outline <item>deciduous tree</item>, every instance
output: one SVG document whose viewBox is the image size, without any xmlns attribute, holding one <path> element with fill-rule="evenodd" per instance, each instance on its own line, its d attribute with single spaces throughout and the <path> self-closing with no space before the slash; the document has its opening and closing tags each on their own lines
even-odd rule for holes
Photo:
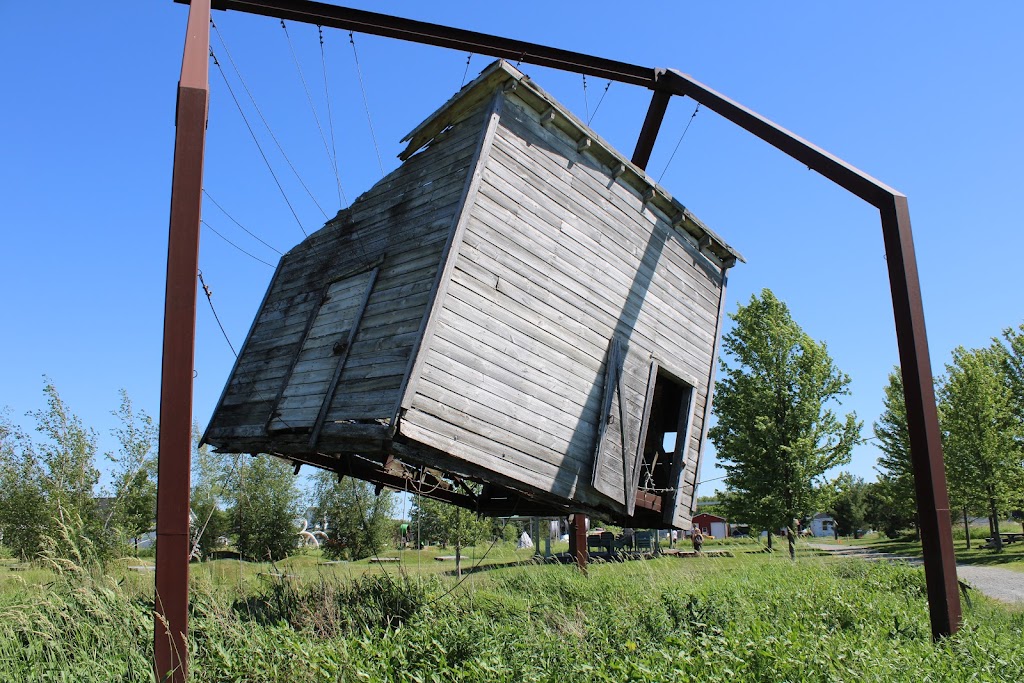
<svg viewBox="0 0 1024 683">
<path fill-rule="evenodd" d="M 230 513 L 237 539 L 237 549 L 242 556 L 253 560 L 274 561 L 284 558 L 293 552 L 297 545 L 299 536 L 295 521 L 299 514 L 299 492 L 291 466 L 280 459 L 260 454 L 239 463 L 239 475 L 231 488 L 233 503 Z"/>
<path fill-rule="evenodd" d="M 887 519 L 883 528 L 896 532 L 910 524 L 917 528 L 916 492 L 911 457 L 905 398 L 901 370 L 896 366 L 889 375 L 889 381 L 884 390 L 883 412 L 873 426 L 877 446 L 882 452 L 877 461 L 876 468 L 884 485 L 884 493 L 889 505 L 885 511 Z M 896 530 L 891 529 L 896 524 L 900 525 Z"/>
<path fill-rule="evenodd" d="M 946 365 L 947 375 L 940 388 L 940 417 L 944 438 L 944 447 L 947 475 L 952 497 L 963 505 L 981 502 L 986 506 L 993 528 L 996 548 L 1000 551 L 999 522 L 1000 513 L 1009 507 L 1010 497 L 1021 474 L 1021 460 L 1017 435 L 1018 426 L 1013 414 L 1011 391 L 998 372 L 998 356 L 992 348 L 969 350 L 959 347 L 954 350 L 952 362 Z"/>
<path fill-rule="evenodd" d="M 1017 452 L 1024 458 L 1024 323 L 1015 328 L 1011 327 L 1004 330 L 1001 337 L 994 340 L 994 348 L 997 354 L 1000 375 L 1010 391 L 1011 401 L 1011 410 L 1016 423 Z M 1011 493 L 1012 502 L 1024 529 L 1024 475 L 1017 479 L 1016 485 Z"/>
<path fill-rule="evenodd" d="M 328 556 L 358 560 L 378 553 L 384 549 L 394 532 L 392 517 L 395 497 L 391 491 L 383 490 L 376 496 L 372 484 L 348 476 L 339 481 L 335 472 L 319 470 L 313 475 L 314 495 L 314 505 L 317 520 L 325 520 L 328 540 L 323 549 Z"/>
<path fill-rule="evenodd" d="M 93 429 L 85 427 L 79 417 L 73 413 L 63 400 L 53 382 L 45 377 L 44 393 L 48 407 L 29 413 L 36 421 L 36 431 L 43 437 L 33 445 L 43 472 L 41 480 L 48 512 L 41 522 L 47 525 L 45 537 L 53 541 L 52 550 L 58 557 L 81 559 L 81 551 L 87 547 L 93 558 L 101 560 L 109 556 L 114 550 L 114 535 L 108 532 L 99 515 L 93 491 L 99 479 L 99 471 L 94 464 L 97 451 L 97 435 Z"/>
<path fill-rule="evenodd" d="M 42 533 L 47 523 L 47 508 L 42 484 L 43 472 L 28 437 L 4 413 L 0 413 L 0 536 L 4 545 L 17 557 L 23 560 L 34 559 L 42 548 Z"/>
<path fill-rule="evenodd" d="M 144 411 L 136 411 L 126 389 L 120 391 L 121 401 L 119 409 L 111 412 L 120 420 L 120 425 L 112 431 L 119 444 L 118 452 L 106 455 L 114 466 L 114 500 L 108 510 L 105 525 L 119 529 L 126 539 L 136 539 L 152 529 L 155 518 L 156 496 L 156 456 L 157 428 L 152 418 Z"/>
<path fill-rule="evenodd" d="M 208 445 L 200 444 L 201 433 L 195 424 L 193 430 L 191 463 L 192 467 L 191 510 L 194 516 L 192 531 L 193 552 L 197 557 L 207 558 L 211 551 L 219 545 L 219 539 L 228 535 L 232 526 L 227 507 L 231 505 L 233 485 L 238 480 L 240 460 L 243 456 L 236 454 L 228 456 L 211 452 Z"/>
<path fill-rule="evenodd" d="M 853 445 L 857 442 L 860 426 L 853 412 L 840 419 L 831 408 L 847 392 L 850 379 L 835 366 L 824 344 L 811 339 L 793 319 L 787 306 L 767 288 L 730 316 L 736 325 L 723 339 L 722 378 L 715 392 L 715 412 L 718 421 L 709 434 L 716 447 L 719 459 L 726 472 L 727 503 L 732 517 L 769 530 L 791 526 L 793 518 L 804 518 L 815 512 L 825 502 L 824 475 L 829 469 L 848 462 Z"/>
<path fill-rule="evenodd" d="M 836 494 L 833 500 L 830 511 L 839 529 L 856 537 L 860 529 L 865 527 L 867 515 L 867 500 L 868 486 L 862 478 L 853 476 L 848 473 L 843 473 L 836 481 Z"/>
</svg>

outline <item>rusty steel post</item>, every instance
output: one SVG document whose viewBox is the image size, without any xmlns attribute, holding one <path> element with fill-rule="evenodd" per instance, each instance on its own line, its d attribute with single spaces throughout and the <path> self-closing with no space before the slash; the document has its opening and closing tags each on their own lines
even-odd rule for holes
<svg viewBox="0 0 1024 683">
<path fill-rule="evenodd" d="M 946 479 L 920 288 L 907 199 L 900 194 L 880 209 L 904 388 L 912 464 L 917 498 L 926 582 L 933 637 L 937 639 L 955 633 L 960 626 L 961 610 Z"/>
<path fill-rule="evenodd" d="M 587 535 L 587 516 L 580 513 L 570 515 L 569 528 L 570 556 L 574 558 L 581 572 L 587 573 L 588 556 Z"/>
<path fill-rule="evenodd" d="M 205 136 L 208 107 L 208 71 L 210 0 L 194 0 L 190 7 L 180 81 L 178 85 L 175 140 L 170 209 L 161 388 L 156 527 L 157 532 L 154 619 L 154 661 L 157 680 L 185 683 L 188 665 L 187 630 L 189 565 L 190 467 L 192 433 L 192 404 L 199 236 Z"/>
</svg>

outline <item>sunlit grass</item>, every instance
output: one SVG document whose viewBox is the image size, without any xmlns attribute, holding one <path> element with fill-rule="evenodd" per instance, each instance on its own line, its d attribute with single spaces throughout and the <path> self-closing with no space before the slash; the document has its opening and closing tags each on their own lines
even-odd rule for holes
<svg viewBox="0 0 1024 683">
<path fill-rule="evenodd" d="M 656 560 L 592 564 L 584 577 L 573 566 L 528 563 L 532 551 L 516 551 L 513 544 L 497 545 L 478 570 L 458 583 L 451 563 L 431 559 L 451 550 L 402 551 L 402 562 L 383 566 L 365 561 L 326 565 L 319 553 L 301 554 L 273 565 L 222 560 L 192 565 L 191 653 L 193 681 L 588 681 L 869 681 L 1024 680 L 1024 614 L 981 598 L 973 601 L 960 634 L 935 645 L 931 639 L 921 568 L 814 556 L 803 551 L 793 563 L 784 552 L 765 554 L 754 541 L 720 542 L 734 557 L 667 557 Z M 0 680 L 150 681 L 152 574 L 129 569 L 137 560 L 126 558 L 109 565 L 109 577 L 85 568 L 49 572 L 38 584 L 29 573 L 0 591 Z M 485 546 L 467 550 L 466 569 L 482 554 Z"/>
</svg>

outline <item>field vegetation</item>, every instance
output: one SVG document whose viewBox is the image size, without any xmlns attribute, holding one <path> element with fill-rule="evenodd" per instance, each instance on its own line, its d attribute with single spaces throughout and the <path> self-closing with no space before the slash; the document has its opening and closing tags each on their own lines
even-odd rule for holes
<svg viewBox="0 0 1024 683">
<path fill-rule="evenodd" d="M 431 559 L 442 551 L 391 551 L 402 561 L 391 565 L 364 561 L 329 563 L 318 553 L 298 554 L 274 564 L 219 559 L 193 565 L 190 645 L 193 681 L 897 681 L 1024 681 L 1024 613 L 976 596 L 966 609 L 964 626 L 956 636 L 933 644 L 926 609 L 923 571 L 911 566 L 822 557 L 805 550 L 796 559 L 760 552 L 755 542 L 731 541 L 733 557 L 663 558 L 657 560 L 593 564 L 587 577 L 568 565 L 533 564 L 529 552 L 504 543 L 466 548 L 467 573 L 459 583 L 450 563 Z M 0 680 L 152 681 L 152 575 L 132 568 L 148 564 L 145 559 L 124 558 L 110 562 L 104 571 L 86 562 L 56 561 L 5 576 L 0 584 Z"/>
</svg>

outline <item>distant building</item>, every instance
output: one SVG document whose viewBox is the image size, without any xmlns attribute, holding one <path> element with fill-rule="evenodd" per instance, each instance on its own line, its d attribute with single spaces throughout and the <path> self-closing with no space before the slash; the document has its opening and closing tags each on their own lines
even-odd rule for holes
<svg viewBox="0 0 1024 683">
<path fill-rule="evenodd" d="M 818 513 L 812 519 L 809 527 L 813 536 L 818 537 L 822 537 L 833 536 L 836 523 L 832 516 L 826 513 Z"/>
<path fill-rule="evenodd" d="M 728 537 L 728 524 L 725 518 L 705 513 L 701 513 L 693 517 L 693 527 L 699 527 L 705 535 L 710 535 L 716 538 L 724 538 Z"/>
</svg>

